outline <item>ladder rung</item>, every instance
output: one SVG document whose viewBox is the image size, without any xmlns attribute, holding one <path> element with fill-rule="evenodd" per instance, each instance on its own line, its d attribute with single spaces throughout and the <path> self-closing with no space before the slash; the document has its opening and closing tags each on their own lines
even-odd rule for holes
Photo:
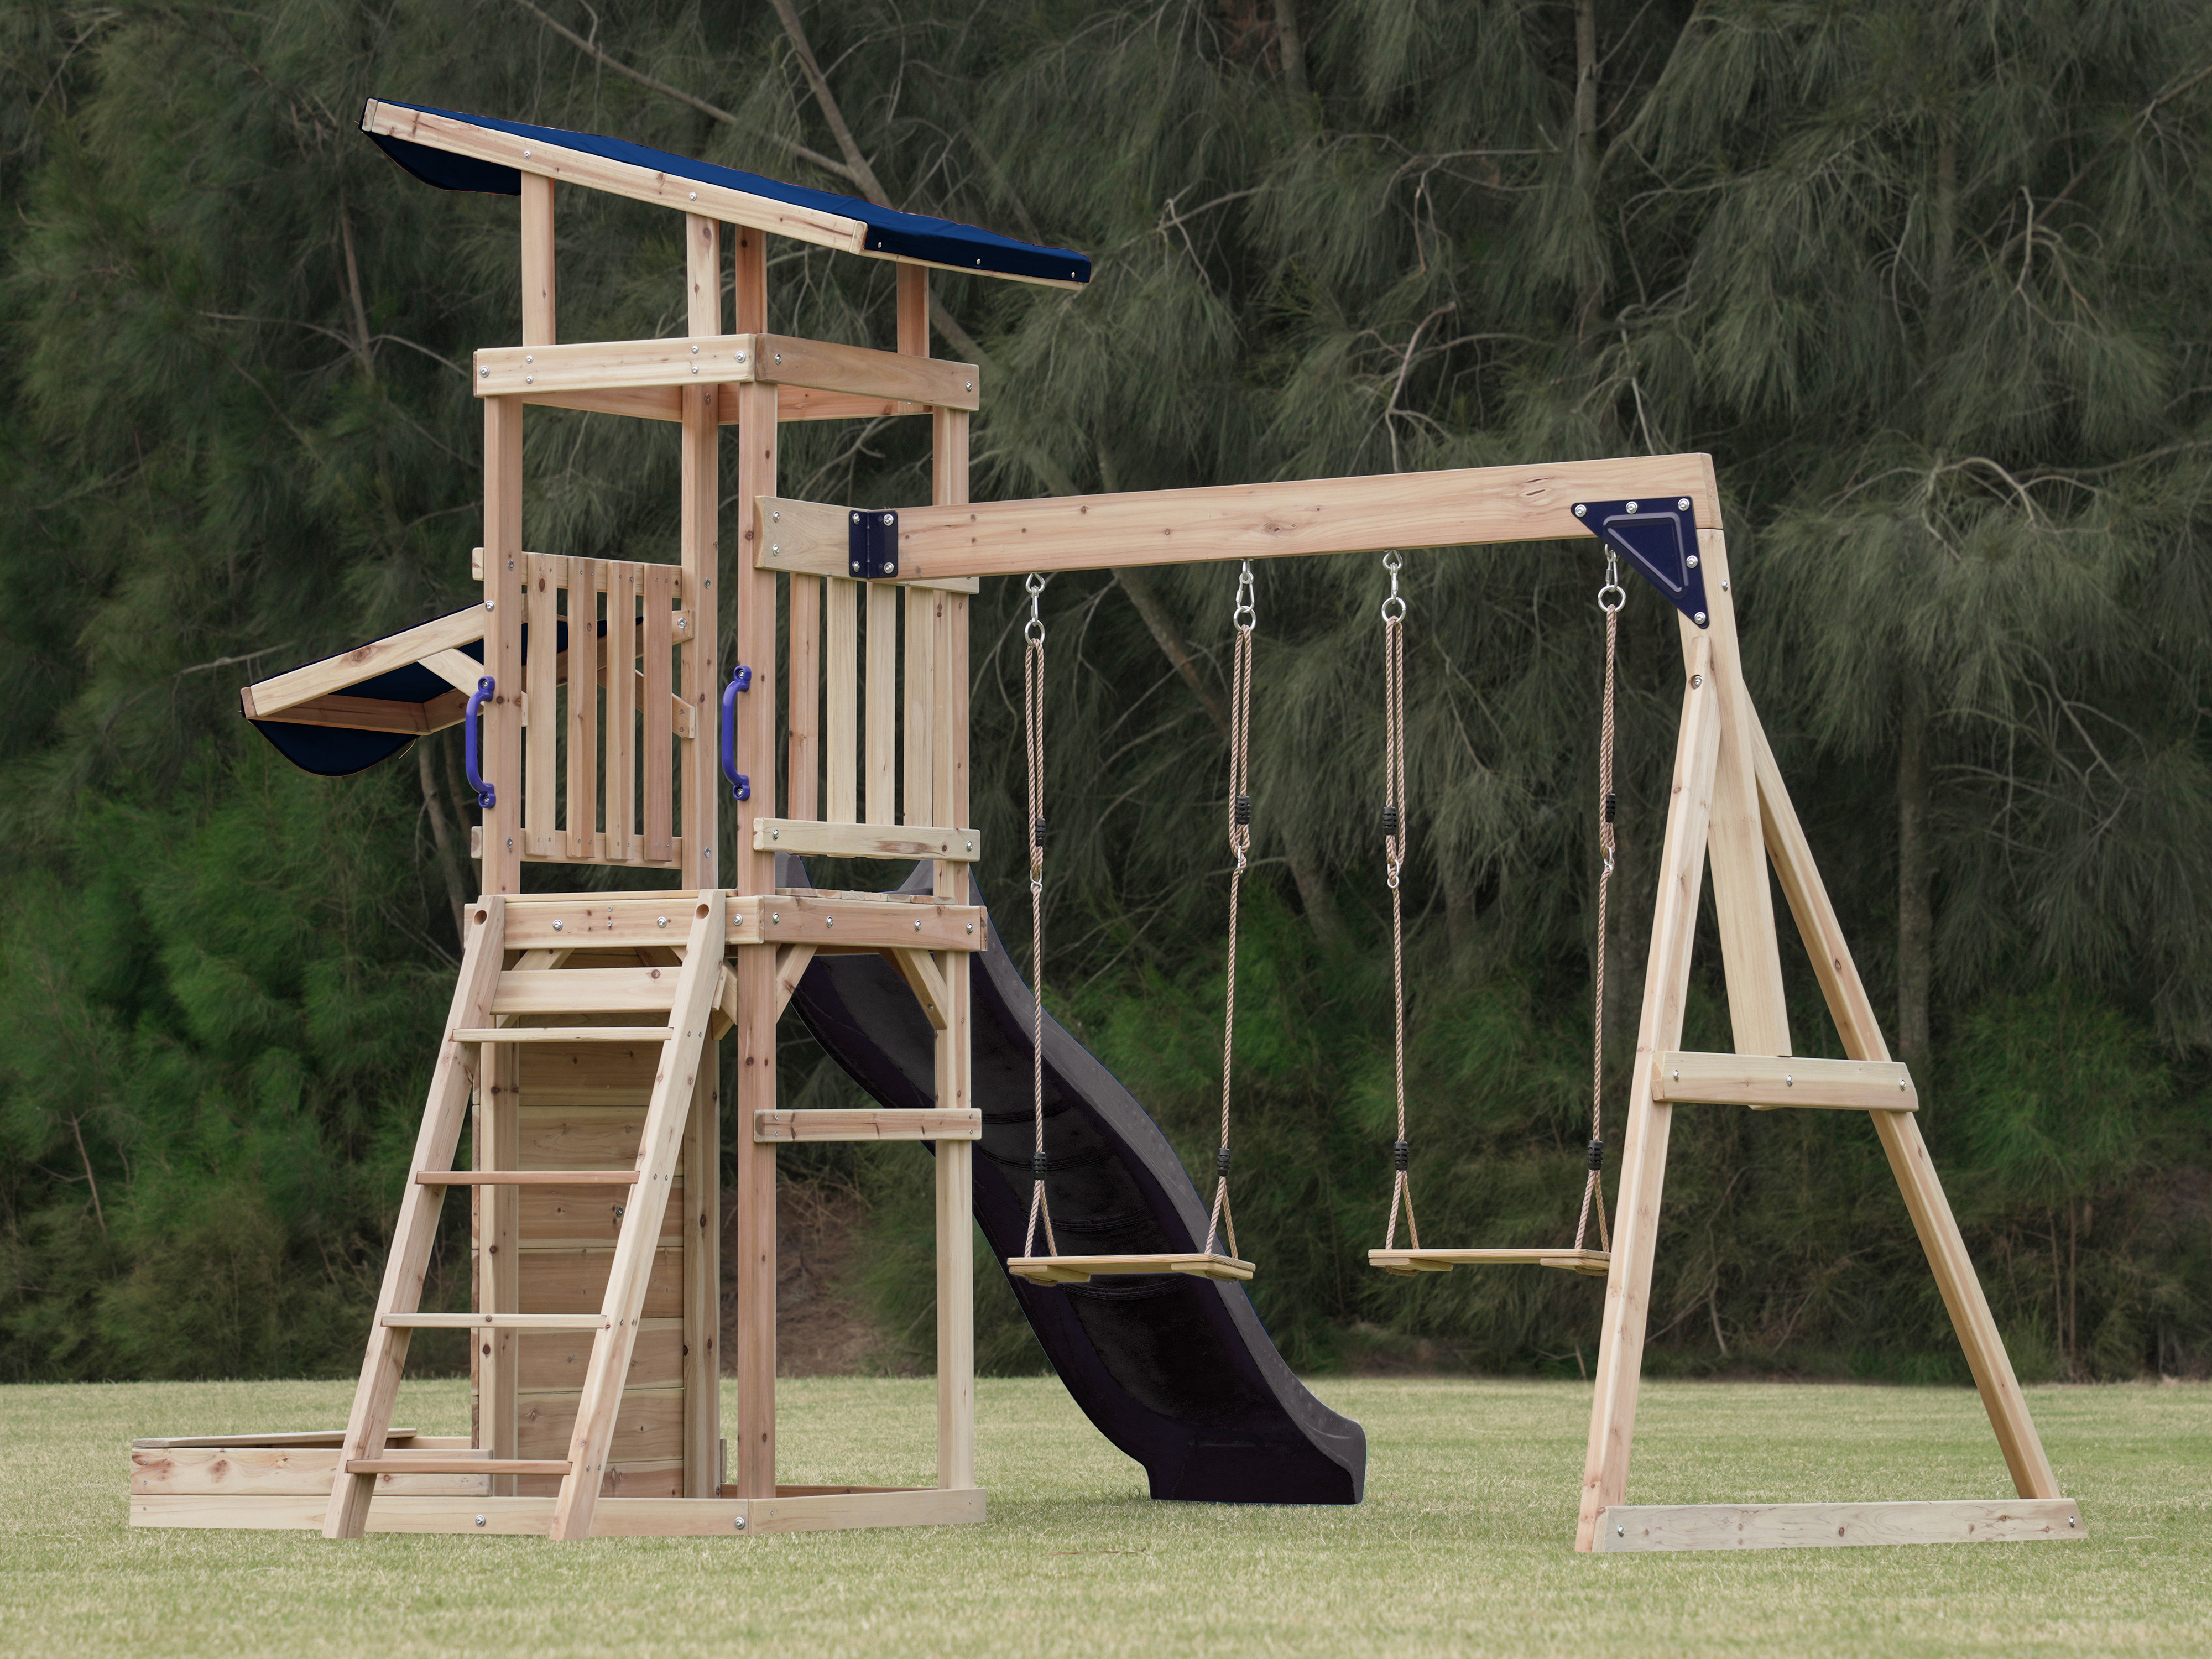
<svg viewBox="0 0 2212 1659">
<path fill-rule="evenodd" d="M 502 974 L 495 991 L 492 1011 L 495 1015 L 599 1012 L 665 1012 L 673 1006 L 679 968 L 640 968 L 619 969 L 509 970 Z"/>
<path fill-rule="evenodd" d="M 347 1473 L 357 1474 L 472 1474 L 548 1475 L 568 1475 L 571 1466 L 567 1459 L 495 1460 L 489 1457 L 466 1457 L 424 1454 L 346 1461 L 344 1467 Z"/>
<path fill-rule="evenodd" d="M 641 1043 L 664 1044 L 675 1036 L 672 1028 L 664 1026 L 553 1027 L 465 1028 L 454 1031 L 453 1041 L 477 1043 Z"/>
<path fill-rule="evenodd" d="M 604 1314 L 455 1313 L 391 1313 L 382 1316 L 380 1322 L 386 1327 L 434 1329 L 486 1328 L 529 1331 L 597 1330 L 608 1328 L 611 1322 Z"/>
<path fill-rule="evenodd" d="M 639 1178 L 637 1170 L 513 1171 L 418 1171 L 414 1177 L 416 1183 L 429 1186 L 562 1186 L 635 1185 Z"/>
</svg>

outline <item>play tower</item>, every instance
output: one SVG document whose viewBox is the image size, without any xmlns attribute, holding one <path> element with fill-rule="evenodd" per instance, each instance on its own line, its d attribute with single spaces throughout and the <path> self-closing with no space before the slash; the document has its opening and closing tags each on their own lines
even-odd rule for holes
<svg viewBox="0 0 2212 1659">
<path fill-rule="evenodd" d="M 929 356 L 929 270 L 1080 288 L 1085 258 L 584 134 L 372 100 L 362 128 L 410 173 L 441 187 L 520 195 L 521 341 L 478 351 L 469 368 L 485 430 L 479 604 L 245 689 L 245 714 L 299 764 L 332 775 L 356 771 L 448 725 L 465 726 L 482 875 L 348 1427 L 339 1431 L 137 1442 L 133 1524 L 601 1535 L 708 1534 L 982 1520 L 975 1465 L 972 1215 L 1019 1276 L 1015 1291 L 1079 1404 L 1149 1469 L 1156 1495 L 1356 1503 L 1364 1487 L 1364 1439 L 1289 1377 L 1222 1256 L 1199 1249 L 1186 1176 L 1127 1092 L 1056 1034 L 1054 1127 L 1039 1104 L 1034 1168 L 1069 1237 L 1085 1226 L 1077 1170 L 1120 1170 L 1143 1226 L 1110 1249 L 1036 1259 L 1006 1247 L 991 1160 L 1030 1176 L 1029 1049 L 1020 1049 L 1019 1113 L 978 1109 L 977 1044 L 1020 1027 L 976 1019 L 1016 998 L 969 875 L 981 850 L 969 805 L 969 599 L 986 574 L 1598 537 L 1682 615 L 1683 704 L 1611 1249 L 1377 1251 L 1374 1265 L 1404 1274 L 1528 1260 L 1604 1278 L 1603 1329 L 1577 1545 L 1586 1550 L 2076 1535 L 1916 1125 L 1914 1087 L 1884 1042 L 1741 678 L 1724 535 L 1710 459 L 1686 455 L 983 504 L 969 502 L 969 421 L 984 391 L 975 367 Z M 1905 1194 L 2020 1496 L 1952 1503 L 1635 1507 L 1624 1502 L 1670 1114 L 1680 1103 L 1850 1111 L 1871 1122 Z M 778 1486 L 775 1462 L 776 1148 L 787 1141 L 921 1140 L 934 1146 L 938 1370 L 935 1484 L 911 1490 Z M 533 404 L 676 424 L 683 456 L 677 557 L 635 562 L 525 548 L 523 422 Z M 683 214 L 687 332 L 678 338 L 564 343 L 556 327 L 556 197 L 576 187 L 608 191 Z M 787 501 L 777 490 L 780 423 L 893 414 L 931 422 L 931 502 L 896 507 Z M 771 332 L 767 243 L 775 235 L 896 263 L 896 351 Z M 775 1026 L 793 998 L 863 1081 L 882 1024 L 853 991 L 863 969 L 898 990 L 904 1052 L 867 1110 L 779 1110 Z M 414 1331 L 467 1331 L 475 1414 L 469 1437 L 428 1437 L 394 1424 L 395 1398 Z M 1792 1058 L 1768 872 L 1771 862 L 1850 1059 Z M 1680 1051 L 1692 941 L 1710 861 L 1736 1054 Z M 459 1189 L 472 1205 L 473 1307 L 425 1312 L 420 1303 L 442 1203 Z M 1218 1342 L 1229 1380 L 1179 1427 L 1176 1391 L 1127 1358 Z M 894 893 L 810 887 L 804 860 L 896 860 L 916 872 Z M 531 865 L 621 866 L 650 873 L 637 890 L 531 891 Z M 735 1378 L 734 1420 L 719 1413 L 721 1376 Z M 726 562 L 719 503 L 738 502 Z M 726 1236 L 721 1172 L 737 1188 Z"/>
</svg>

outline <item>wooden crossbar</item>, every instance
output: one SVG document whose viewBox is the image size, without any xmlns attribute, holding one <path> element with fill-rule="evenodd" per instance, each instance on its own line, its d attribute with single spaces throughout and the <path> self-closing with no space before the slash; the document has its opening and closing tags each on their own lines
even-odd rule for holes
<svg viewBox="0 0 2212 1659">
<path fill-rule="evenodd" d="M 1887 1111 L 1917 1111 L 1917 1097 L 1906 1067 L 1897 1062 L 1669 1051 L 1654 1057 L 1651 1088 L 1655 1101 L 1744 1105 L 1759 1110 L 1789 1108 Z"/>
<path fill-rule="evenodd" d="M 1600 1516 L 1595 1547 L 1601 1552 L 1804 1547 L 2082 1539 L 2088 1535 L 2077 1504 L 2063 1498 L 1851 1503 L 1804 1503 L 1749 1505 L 1611 1506 Z"/>
</svg>

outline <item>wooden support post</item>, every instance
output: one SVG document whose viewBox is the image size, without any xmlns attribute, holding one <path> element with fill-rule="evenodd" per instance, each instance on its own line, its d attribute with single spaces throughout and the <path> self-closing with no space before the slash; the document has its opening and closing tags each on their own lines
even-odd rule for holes
<svg viewBox="0 0 2212 1659">
<path fill-rule="evenodd" d="M 1723 735 L 1716 771 L 1709 850 L 1735 1051 L 1747 1054 L 1786 1055 L 1792 1053 L 1770 883 L 1761 834 L 1750 735 L 1754 719 L 1743 677 L 1723 532 L 1717 526 L 1701 527 L 1698 536 L 1706 586 L 1709 627 L 1701 631 L 1687 618 L 1679 619 L 1686 664 L 1701 641 L 1711 653 L 1711 678 Z M 1711 498 L 1717 500 L 1708 458 L 1703 458 Z"/>
<path fill-rule="evenodd" d="M 474 1194 L 479 1218 L 475 1304 L 478 1314 L 507 1314 L 520 1312 L 520 1190 L 514 1186 L 478 1187 Z M 472 1365 L 477 1374 L 477 1425 L 474 1443 L 498 1460 L 518 1455 L 518 1333 L 501 1328 L 472 1335 Z M 476 1100 L 473 1166 L 478 1171 L 514 1170 L 520 1166 L 520 1054 L 513 1046 L 502 1045 L 489 1049 L 482 1066 Z M 512 1477 L 494 1477 L 493 1494 L 515 1496 Z"/>
<path fill-rule="evenodd" d="M 2018 1493 L 2027 1498 L 2057 1498 L 2061 1492 L 2027 1407 L 2008 1354 L 1913 1114 L 1887 1111 L 1869 1114 L 1922 1243 Z M 1763 731 L 1753 715 L 1749 725 L 1765 840 L 1850 1059 L 1887 1061 L 1887 1046 Z"/>
<path fill-rule="evenodd" d="M 775 1418 L 776 1249 L 776 1149 L 747 1133 L 734 1137 L 738 1212 L 731 1245 L 738 1303 L 732 1359 L 738 1387 L 734 1467 L 730 1473 L 738 1497 L 767 1499 L 775 1495 Z M 749 504 L 775 491 L 777 401 L 775 386 L 754 383 L 738 389 L 738 499 L 747 504 L 737 597 L 738 659 L 754 667 L 757 688 L 773 690 L 776 665 L 776 574 L 757 567 L 760 524 Z M 742 1125 L 777 1107 L 775 954 L 772 946 L 739 948 L 737 959 L 738 1019 L 728 1039 L 737 1044 L 734 1105 Z M 723 878 L 745 892 L 774 891 L 774 853 L 753 850 L 753 819 L 775 814 L 775 789 L 757 780 L 751 801 L 738 805 L 738 833 Z M 764 332 L 767 326 L 767 266 L 763 234 L 745 228 L 735 233 L 735 329 Z M 759 758 L 763 779 L 774 770 L 775 698 L 757 691 L 739 700 L 738 753 Z"/>
<path fill-rule="evenodd" d="M 945 1140 L 936 1146 L 938 1413 L 938 1486 L 947 1490 L 975 1486 L 973 1142 Z M 939 591 L 910 596 L 908 620 L 909 664 L 918 652 L 928 653 L 927 744 L 908 746 L 908 812 L 926 793 L 930 811 L 952 825 L 968 823 L 968 597 Z M 938 1109 L 965 1110 L 971 1103 L 969 953 L 947 951 L 935 958 L 945 992 L 945 1026 L 937 1032 L 934 1072 Z M 938 507 L 958 505 L 969 501 L 969 415 L 964 410 L 933 409 L 933 501 Z M 899 350 L 927 354 L 927 271 L 902 264 L 898 276 Z M 972 891 L 966 864 L 940 860 L 934 866 L 934 891 L 940 899 L 965 904 Z M 917 761 L 932 774 L 925 787 L 914 781 Z M 909 698 L 908 720 L 916 720 L 915 702 Z"/>
<path fill-rule="evenodd" d="M 684 1496 L 690 1498 L 714 1498 L 720 1482 L 720 1260 L 719 1042 L 706 1042 L 690 1109 L 683 1152 L 684 1235 Z"/>
<path fill-rule="evenodd" d="M 1719 706 L 1710 678 L 1710 653 L 1700 641 L 1692 658 L 1685 690 L 1626 1129 L 1626 1152 L 1619 1189 L 1577 1534 L 1577 1550 L 1591 1550 L 1600 1511 L 1622 1501 L 1628 1468 L 1672 1107 L 1652 1098 L 1652 1063 L 1658 1052 L 1679 1048 L 1722 731 Z"/>
<path fill-rule="evenodd" d="M 484 399 L 483 588 L 485 606 L 484 672 L 495 680 L 495 693 L 482 708 L 481 750 L 485 779 L 492 788 L 495 804 L 483 813 L 483 886 L 487 894 L 519 892 L 523 836 L 521 692 L 523 689 L 522 633 L 525 599 L 522 574 L 522 404 L 515 398 Z"/>
<path fill-rule="evenodd" d="M 544 174 L 520 173 L 521 340 L 524 346 L 549 345 L 556 341 L 556 264 L 554 180 Z"/>
<path fill-rule="evenodd" d="M 681 387 L 683 415 L 680 541 L 683 576 L 682 599 L 690 623 L 679 650 L 676 695 L 694 711 L 693 738 L 681 744 L 680 833 L 684 846 L 684 884 L 690 889 L 724 884 L 718 850 L 719 675 L 718 613 L 719 596 L 719 386 L 710 383 Z M 721 332 L 720 225 L 713 219 L 687 213 L 687 328 L 696 337 Z M 760 753 L 761 791 L 773 802 L 773 760 Z M 775 680 L 769 672 L 753 696 L 773 705 Z"/>
</svg>

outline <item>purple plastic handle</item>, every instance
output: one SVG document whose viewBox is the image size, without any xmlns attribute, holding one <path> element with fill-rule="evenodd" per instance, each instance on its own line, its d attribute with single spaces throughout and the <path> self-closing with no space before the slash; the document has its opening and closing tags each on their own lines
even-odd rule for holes
<svg viewBox="0 0 2212 1659">
<path fill-rule="evenodd" d="M 735 745 L 736 701 L 738 695 L 750 690 L 753 672 L 748 665 L 738 665 L 722 697 L 721 762 L 723 774 L 732 787 L 732 799 L 741 801 L 749 800 L 750 793 L 750 777 L 736 769 Z"/>
<path fill-rule="evenodd" d="M 482 677 L 468 701 L 464 718 L 465 768 L 468 782 L 477 792 L 480 807 L 490 811 L 496 804 L 494 787 L 481 775 L 481 706 L 495 692 L 495 682 L 491 677 Z"/>
</svg>

